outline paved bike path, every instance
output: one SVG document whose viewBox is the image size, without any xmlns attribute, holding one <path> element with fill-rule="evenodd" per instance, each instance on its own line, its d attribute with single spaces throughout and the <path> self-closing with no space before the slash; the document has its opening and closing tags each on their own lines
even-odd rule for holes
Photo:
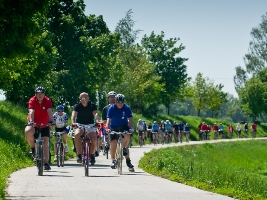
<svg viewBox="0 0 267 200">
<path fill-rule="evenodd" d="M 11 174 L 8 183 L 6 199 L 13 200 L 47 200 L 62 200 L 88 199 L 95 200 L 113 199 L 120 200 L 124 199 L 131 200 L 171 200 L 175 199 L 184 200 L 230 200 L 232 198 L 205 191 L 151 175 L 138 168 L 138 163 L 141 157 L 147 152 L 154 148 L 173 146 L 179 146 L 182 144 L 172 144 L 170 145 L 147 145 L 143 147 L 133 147 L 130 149 L 132 162 L 135 167 L 135 172 L 129 172 L 124 159 L 123 162 L 122 175 L 118 175 L 116 170 L 110 168 L 111 160 L 102 155 L 96 158 L 96 164 L 89 169 L 89 177 L 84 177 L 84 168 L 73 159 L 66 161 L 65 166 L 60 168 L 54 165 L 51 166 L 51 171 L 45 172 L 43 176 L 37 176 L 37 167 L 31 167 L 20 170 Z M 204 142 L 194 141 L 189 144 L 200 144 Z"/>
</svg>

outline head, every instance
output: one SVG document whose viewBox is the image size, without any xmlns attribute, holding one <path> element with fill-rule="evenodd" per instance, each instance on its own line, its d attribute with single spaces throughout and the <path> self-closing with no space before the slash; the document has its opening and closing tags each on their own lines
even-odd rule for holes
<svg viewBox="0 0 267 200">
<path fill-rule="evenodd" d="M 216 123 L 214 123 L 214 126 L 218 124 Z"/>
<path fill-rule="evenodd" d="M 176 121 L 172 122 L 175 124 L 176 124 Z"/>
<path fill-rule="evenodd" d="M 81 103 L 83 106 L 87 106 L 87 105 L 89 101 L 89 97 L 88 93 L 84 92 L 83 92 L 79 95 L 79 99 Z"/>
<path fill-rule="evenodd" d="M 62 115 L 64 111 L 64 106 L 60 105 L 59 104 L 56 108 L 57 111 L 59 115 Z"/>
<path fill-rule="evenodd" d="M 164 123 L 163 119 L 161 122 L 162 123 Z"/>
<path fill-rule="evenodd" d="M 186 123 L 186 126 L 188 126 L 188 123 Z"/>
<path fill-rule="evenodd" d="M 35 95 L 39 102 L 43 101 L 44 97 L 45 97 L 45 93 L 46 91 L 44 87 L 40 86 L 36 87 L 35 91 Z"/>
<path fill-rule="evenodd" d="M 144 120 L 141 121 L 144 123 L 146 123 L 146 121 Z"/>
<path fill-rule="evenodd" d="M 142 123 L 142 119 L 140 119 L 139 118 L 138 123 Z"/>
<path fill-rule="evenodd" d="M 219 124 L 222 125 L 222 123 Z"/>
<path fill-rule="evenodd" d="M 114 104 L 115 102 L 115 97 L 117 93 L 113 91 L 110 91 L 108 94 L 108 100 L 110 104 Z"/>
<path fill-rule="evenodd" d="M 166 120 L 166 123 L 170 123 L 169 120 Z"/>
<path fill-rule="evenodd" d="M 116 106 L 120 109 L 122 108 L 124 104 L 125 96 L 122 94 L 117 94 L 115 97 L 115 102 Z"/>
<path fill-rule="evenodd" d="M 182 124 L 182 121 L 180 121 L 180 124 Z"/>
<path fill-rule="evenodd" d="M 156 122 L 158 121 L 154 121 L 154 124 L 158 123 Z"/>
</svg>

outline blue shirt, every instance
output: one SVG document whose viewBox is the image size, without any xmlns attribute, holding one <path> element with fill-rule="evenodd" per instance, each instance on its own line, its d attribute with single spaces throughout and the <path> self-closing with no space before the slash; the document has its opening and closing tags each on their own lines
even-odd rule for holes
<svg viewBox="0 0 267 200">
<path fill-rule="evenodd" d="M 157 132 L 159 128 L 159 125 L 157 124 L 153 124 L 152 127 L 152 131 Z"/>
<path fill-rule="evenodd" d="M 171 123 L 165 123 L 166 130 L 169 130 L 167 131 L 171 130 Z"/>
<path fill-rule="evenodd" d="M 182 123 L 180 124 L 178 124 L 178 129 L 181 131 L 185 130 L 184 129 L 184 124 Z"/>
<path fill-rule="evenodd" d="M 117 104 L 114 104 L 110 106 L 107 113 L 107 118 L 111 118 L 110 128 L 115 128 L 128 126 L 128 118 L 130 118 L 132 117 L 132 113 L 130 107 L 126 104 L 125 103 L 121 109 L 120 109 L 115 105 Z"/>
<path fill-rule="evenodd" d="M 190 131 L 190 126 L 185 126 L 185 131 L 191 132 Z"/>
</svg>

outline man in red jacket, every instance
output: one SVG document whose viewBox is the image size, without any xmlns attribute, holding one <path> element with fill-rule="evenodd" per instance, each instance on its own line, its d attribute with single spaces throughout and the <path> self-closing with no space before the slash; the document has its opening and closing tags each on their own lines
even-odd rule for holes
<svg viewBox="0 0 267 200">
<path fill-rule="evenodd" d="M 28 107 L 28 124 L 32 126 L 26 126 L 25 131 L 25 136 L 27 141 L 31 148 L 31 152 L 34 158 L 35 152 L 35 144 L 34 139 L 39 136 L 35 136 L 35 131 L 36 133 L 35 127 L 34 129 L 35 124 L 52 124 L 53 122 L 52 103 L 50 99 L 46 96 L 45 95 L 45 88 L 41 86 L 38 86 L 35 90 L 35 95 L 29 100 Z M 51 168 L 48 163 L 49 157 L 49 144 L 50 130 L 51 126 L 48 126 L 41 129 L 41 134 L 42 138 L 44 141 L 44 170 L 50 170 Z"/>
</svg>

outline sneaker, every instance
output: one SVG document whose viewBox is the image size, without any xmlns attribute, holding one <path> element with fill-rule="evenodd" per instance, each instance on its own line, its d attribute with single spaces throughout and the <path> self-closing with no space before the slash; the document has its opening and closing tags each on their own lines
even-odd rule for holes
<svg viewBox="0 0 267 200">
<path fill-rule="evenodd" d="M 44 166 L 44 170 L 51 170 L 51 168 L 48 163 L 45 163 Z"/>
<path fill-rule="evenodd" d="M 93 154 L 91 154 L 91 160 L 90 161 L 91 165 L 94 165 L 95 163 L 95 155 Z"/>
<path fill-rule="evenodd" d="M 54 161 L 55 162 L 57 162 L 57 158 L 55 156 Z"/>
<path fill-rule="evenodd" d="M 99 152 L 97 151 L 95 151 L 95 157 L 98 157 L 99 156 Z"/>
<path fill-rule="evenodd" d="M 64 146 L 65 150 L 66 153 L 70 151 L 69 150 L 68 145 L 66 145 Z"/>
<path fill-rule="evenodd" d="M 78 154 L 77 157 L 77 163 L 82 163 L 82 158 L 81 154 Z"/>
<path fill-rule="evenodd" d="M 117 165 L 116 160 L 113 160 L 111 164 L 111 168 L 114 169 L 116 168 L 116 163 Z"/>
<path fill-rule="evenodd" d="M 127 156 L 128 154 L 128 150 L 125 146 L 123 149 L 123 156 Z"/>
<path fill-rule="evenodd" d="M 130 159 L 126 159 L 126 164 L 128 167 L 129 168 L 133 168 L 135 167 L 131 164 L 131 160 Z"/>
</svg>

